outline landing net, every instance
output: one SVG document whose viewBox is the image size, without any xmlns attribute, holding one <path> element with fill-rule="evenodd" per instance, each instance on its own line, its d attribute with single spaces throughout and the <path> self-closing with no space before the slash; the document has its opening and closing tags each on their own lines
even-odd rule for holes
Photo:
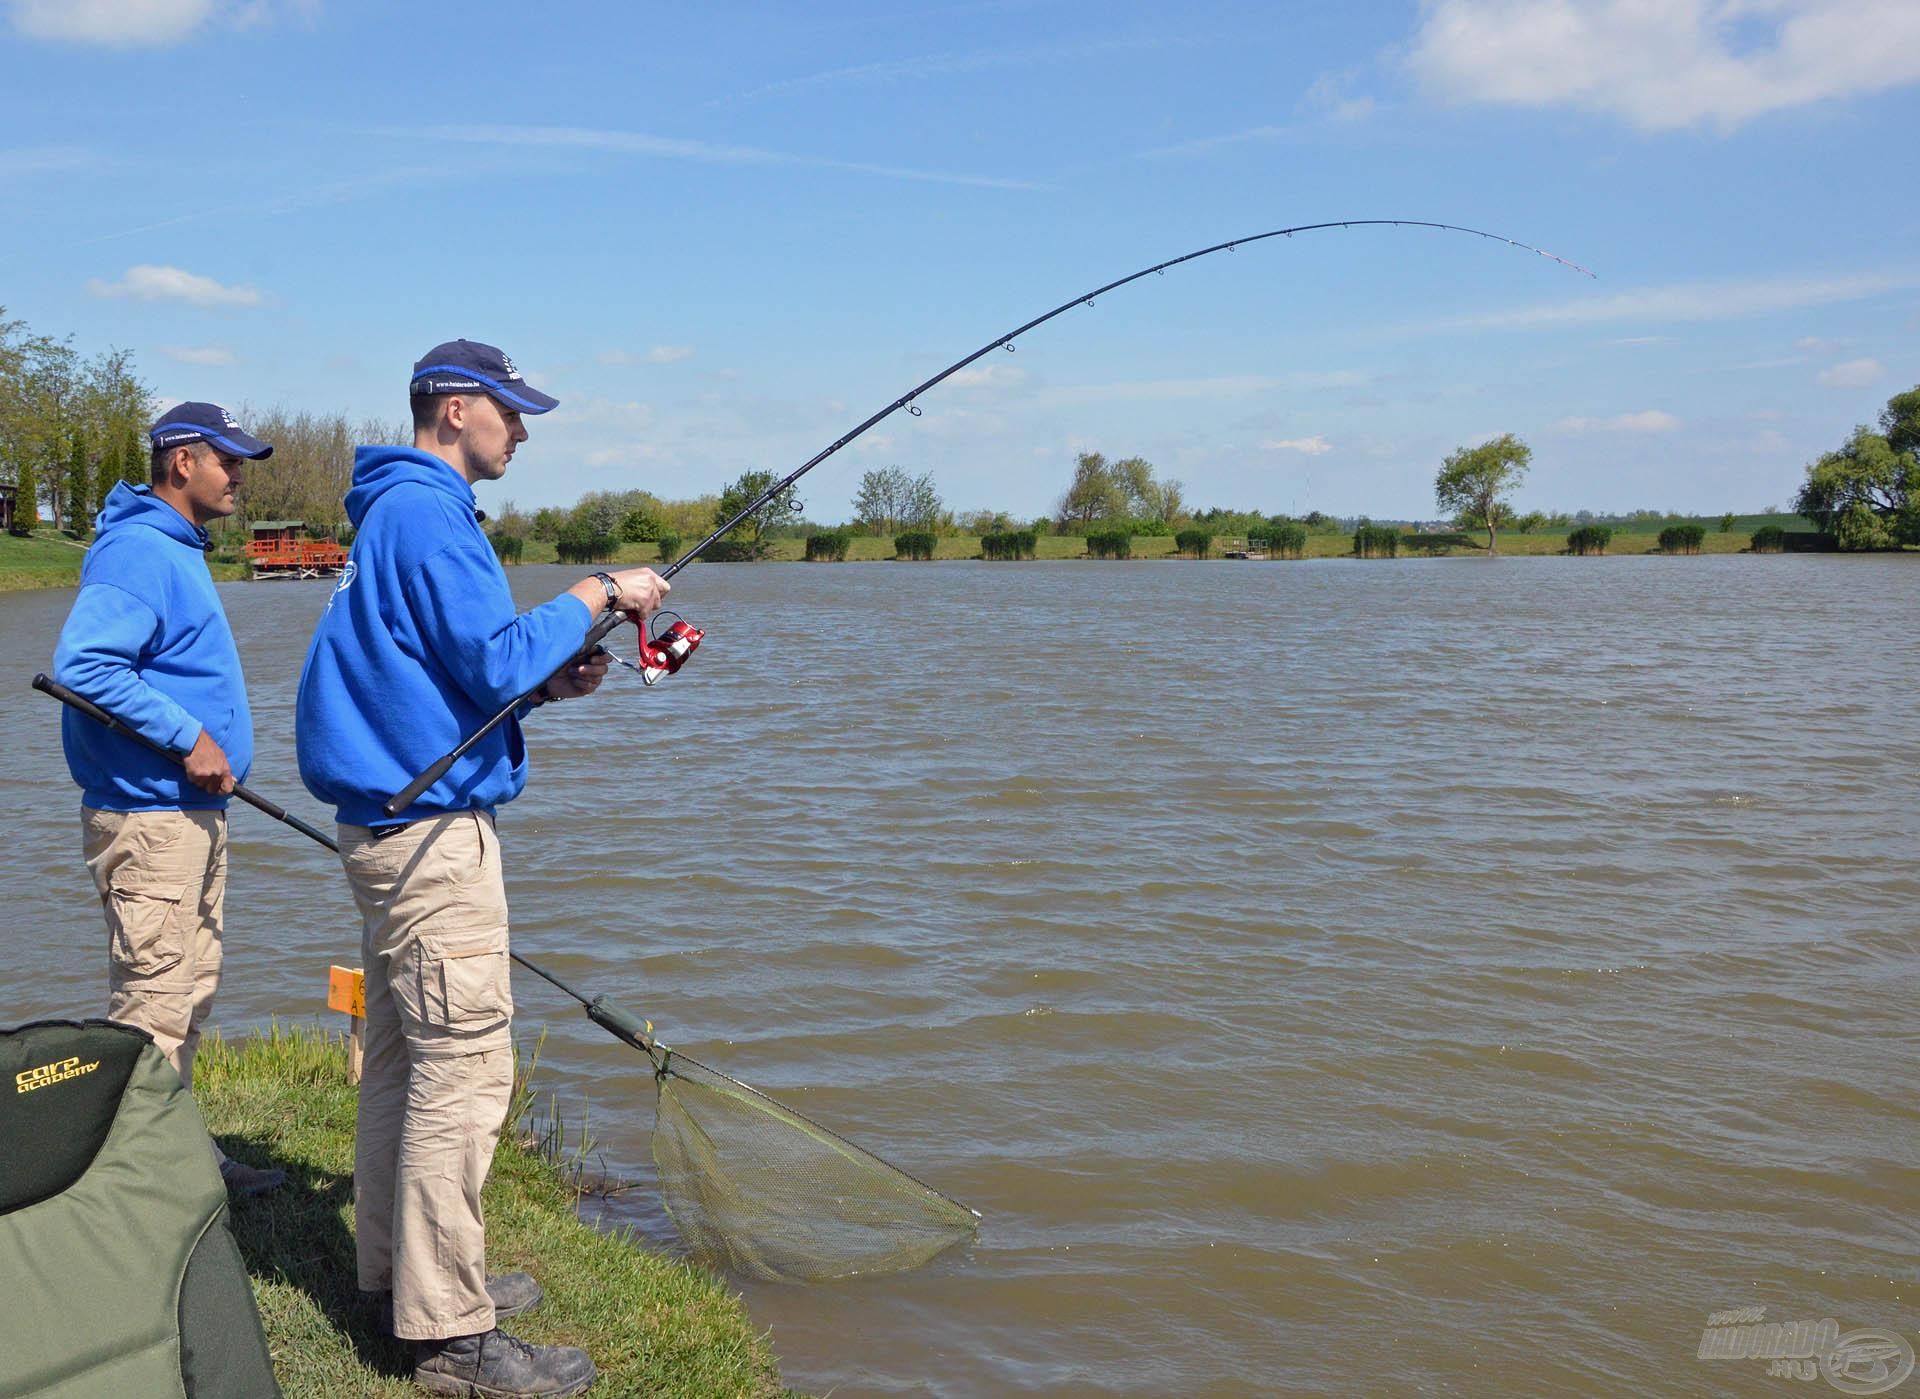
<svg viewBox="0 0 1920 1399">
<path fill-rule="evenodd" d="M 795 1282 L 820 1281 L 913 1268 L 975 1233 L 979 1217 L 973 1211 L 757 1090 L 670 1050 L 656 1045 L 657 1114 L 652 1146 L 665 1203 L 691 1253 L 702 1260 L 756 1278 Z"/>
</svg>

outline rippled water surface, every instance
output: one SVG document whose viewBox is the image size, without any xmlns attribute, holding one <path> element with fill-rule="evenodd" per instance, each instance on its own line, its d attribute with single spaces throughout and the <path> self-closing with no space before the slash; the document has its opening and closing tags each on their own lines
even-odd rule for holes
<svg viewBox="0 0 1920 1399">
<path fill-rule="evenodd" d="M 619 672 L 599 699 L 535 716 L 529 793 L 501 813 L 517 948 L 570 982 L 645 1012 L 665 1039 L 788 1100 L 983 1211 L 979 1241 L 911 1275 L 845 1285 L 744 1289 L 793 1386 L 840 1396 L 1775 1393 L 1764 1362 L 1696 1359 L 1707 1312 L 1737 1306 L 1895 1330 L 1917 1342 L 1920 818 L 1920 559 L 1797 556 L 1211 564 L 695 566 L 677 580 L 673 601 L 711 635 L 687 671 L 649 692 Z M 103 931 L 79 855 L 78 802 L 59 755 L 56 705 L 26 688 L 49 659 L 70 592 L 0 595 L 8 903 L 0 1023 L 103 1008 Z M 236 806 L 222 1028 L 321 1018 L 327 964 L 355 957 L 358 921 L 331 856 Z M 650 1183 L 651 1083 L 625 1050 L 540 980 L 517 974 L 520 1033 L 548 1030 L 542 1082 L 598 1139 L 607 1169 L 642 1182 L 606 1212 L 671 1247 Z M 248 673 L 260 745 L 252 786 L 321 822 L 294 774 L 290 728 L 296 674 L 325 583 L 223 586 Z M 572 574 L 533 566 L 512 573 L 523 604 L 552 595 Z"/>
</svg>

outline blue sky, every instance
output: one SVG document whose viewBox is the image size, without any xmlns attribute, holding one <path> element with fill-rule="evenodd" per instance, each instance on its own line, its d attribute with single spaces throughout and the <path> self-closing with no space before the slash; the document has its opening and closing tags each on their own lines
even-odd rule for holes
<svg viewBox="0 0 1920 1399">
<path fill-rule="evenodd" d="M 1788 501 L 1807 462 L 1920 378 L 1920 209 L 1912 175 L 1920 116 L 1920 5 L 1910 0 L 1455 0 L 1363 6 L 1063 3 L 404 6 L 360 0 L 0 0 L 0 305 L 41 331 L 71 332 L 82 352 L 126 347 L 161 396 L 400 419 L 410 362 L 435 342 L 462 335 L 503 345 L 535 384 L 562 398 L 488 498 L 535 506 L 631 486 L 678 498 L 714 491 L 747 468 L 789 469 L 947 363 L 1080 291 L 1197 247 L 1286 225 L 1352 217 L 1432 220 L 1497 231 L 1593 268 L 1595 280 L 1493 242 L 1418 229 L 1334 230 L 1217 254 L 1073 311 L 933 392 L 815 470 L 801 492 L 813 519 L 840 518 L 864 469 L 930 470 L 950 507 L 1050 510 L 1080 450 L 1146 457 L 1197 505 L 1407 517 L 1433 514 L 1432 475 L 1451 448 L 1511 430 L 1535 448 L 1523 508 L 1746 510 Z"/>
</svg>

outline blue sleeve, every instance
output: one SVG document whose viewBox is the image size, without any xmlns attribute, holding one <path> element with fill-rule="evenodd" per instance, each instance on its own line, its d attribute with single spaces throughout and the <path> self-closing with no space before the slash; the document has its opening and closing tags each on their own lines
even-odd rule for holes
<svg viewBox="0 0 1920 1399">
<path fill-rule="evenodd" d="M 539 685 L 581 647 L 592 620 L 592 611 L 576 597 L 566 593 L 524 614 L 517 614 L 504 576 L 491 550 L 457 542 L 431 555 L 415 569 L 403 586 L 421 638 L 457 685 L 481 708 L 498 709 Z"/>
<path fill-rule="evenodd" d="M 142 680 L 136 668 L 144 652 L 157 641 L 160 627 L 158 615 L 140 598 L 111 583 L 84 584 L 62 630 L 55 654 L 55 678 L 63 685 L 96 704 L 150 740 L 182 754 L 192 749 L 203 729 L 202 723 L 169 697 Z"/>
</svg>

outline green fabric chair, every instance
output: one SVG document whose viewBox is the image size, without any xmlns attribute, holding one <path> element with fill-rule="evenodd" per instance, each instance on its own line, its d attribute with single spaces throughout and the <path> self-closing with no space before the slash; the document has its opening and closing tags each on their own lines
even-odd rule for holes
<svg viewBox="0 0 1920 1399">
<path fill-rule="evenodd" d="M 38 1022 L 0 1033 L 0 1395 L 61 1399 L 280 1399 L 246 1271 L 229 1227 L 226 1196 L 199 1112 L 173 1069 L 143 1031 L 104 1020 Z"/>
</svg>

